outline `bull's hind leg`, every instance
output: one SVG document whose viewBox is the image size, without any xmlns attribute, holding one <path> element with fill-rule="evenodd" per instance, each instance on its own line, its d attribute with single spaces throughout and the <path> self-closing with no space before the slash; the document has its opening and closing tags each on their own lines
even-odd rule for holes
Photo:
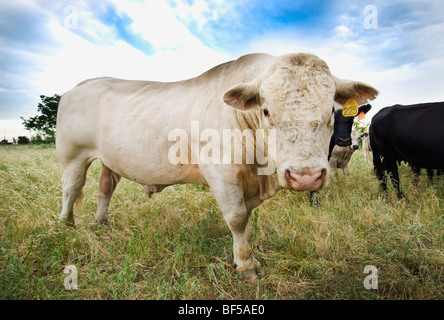
<svg viewBox="0 0 444 320">
<path fill-rule="evenodd" d="M 116 187 L 119 182 L 121 177 L 111 170 L 107 166 L 103 165 L 99 180 L 99 193 L 97 210 L 95 218 L 98 223 L 108 224 L 108 210 L 111 198 Z"/>
<path fill-rule="evenodd" d="M 76 200 L 81 194 L 82 189 L 86 181 L 86 173 L 91 162 L 90 160 L 86 161 L 80 161 L 72 161 L 64 167 L 64 172 L 62 177 L 63 195 L 62 210 L 59 219 L 69 226 L 74 226 L 74 217 L 73 210 L 74 204 Z"/>
</svg>

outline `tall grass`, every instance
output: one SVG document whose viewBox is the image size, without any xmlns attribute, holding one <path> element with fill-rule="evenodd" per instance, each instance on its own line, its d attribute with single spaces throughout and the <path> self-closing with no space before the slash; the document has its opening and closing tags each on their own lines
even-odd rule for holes
<svg viewBox="0 0 444 320">
<path fill-rule="evenodd" d="M 355 152 L 350 165 L 351 178 L 348 182 L 340 172 L 339 179 L 320 193 L 320 208 L 310 207 L 307 193 L 295 193 L 283 190 L 256 209 L 252 214 L 255 254 L 263 267 L 256 285 L 244 284 L 232 266 L 232 238 L 211 191 L 198 185 L 178 185 L 169 187 L 149 200 L 140 185 L 124 180 L 118 186 L 110 207 L 110 228 L 94 223 L 100 165 L 95 161 L 89 170 L 83 206 L 75 212 L 76 228 L 69 228 L 58 222 L 61 205 L 61 167 L 55 156 L 55 150 L 13 146 L 0 148 L 0 299 L 444 299 L 444 178 L 429 182 L 424 173 L 417 188 L 412 185 L 412 176 L 408 167 L 401 166 L 401 184 L 408 197 L 398 201 L 394 189 L 381 193 L 370 163 L 365 164 L 361 151 Z M 64 289 L 64 268 L 68 265 L 77 266 L 79 290 Z M 374 265 L 378 270 L 378 289 L 364 289 L 365 265 Z"/>
</svg>

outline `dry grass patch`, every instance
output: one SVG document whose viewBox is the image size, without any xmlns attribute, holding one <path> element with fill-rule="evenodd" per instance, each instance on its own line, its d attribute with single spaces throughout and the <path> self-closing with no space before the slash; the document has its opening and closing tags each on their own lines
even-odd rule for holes
<svg viewBox="0 0 444 320">
<path fill-rule="evenodd" d="M 381 194 L 370 163 L 365 164 L 361 152 L 356 152 L 350 165 L 350 182 L 342 176 L 327 189 L 320 192 L 320 208 L 311 208 L 307 193 L 280 191 L 277 196 L 266 201 L 252 213 L 255 253 L 263 268 L 258 282 L 255 286 L 244 284 L 232 266 L 232 238 L 211 191 L 198 185 L 182 185 L 172 186 L 148 199 L 139 185 L 123 179 L 116 191 L 110 206 L 110 228 L 94 223 L 100 163 L 95 161 L 89 170 L 83 205 L 75 214 L 76 228 L 68 228 L 57 221 L 61 206 L 61 168 L 55 156 L 55 150 L 32 147 L 3 147 L 0 152 L 0 297 L 12 299 L 444 299 L 444 178 L 429 183 L 424 173 L 417 188 L 412 185 L 409 167 L 401 166 L 401 184 L 408 197 L 398 202 L 394 189 Z M 63 268 L 68 265 L 75 265 L 79 273 L 79 290 L 67 291 L 63 285 Z M 366 290 L 363 286 L 365 265 L 375 265 L 378 269 L 378 290 Z"/>
</svg>

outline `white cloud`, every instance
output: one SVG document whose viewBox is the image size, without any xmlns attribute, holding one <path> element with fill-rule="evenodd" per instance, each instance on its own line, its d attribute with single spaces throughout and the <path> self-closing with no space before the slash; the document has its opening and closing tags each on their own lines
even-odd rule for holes
<svg viewBox="0 0 444 320">
<path fill-rule="evenodd" d="M 265 52 L 276 55 L 280 55 L 295 52 L 307 52 L 315 54 L 327 62 L 332 73 L 339 78 L 357 80 L 370 84 L 380 91 L 380 95 L 371 103 L 373 108 L 367 117 L 367 121 L 382 108 L 396 104 L 411 104 L 425 102 L 444 101 L 443 91 L 444 83 L 442 76 L 442 70 L 444 70 L 444 58 L 435 58 L 417 63 L 405 64 L 384 69 L 379 66 L 374 48 L 368 48 L 359 41 L 352 41 L 342 33 L 332 38 L 321 41 L 317 39 L 302 39 L 290 34 L 270 34 L 266 37 L 262 37 L 248 44 L 242 53 L 251 52 Z"/>
<path fill-rule="evenodd" d="M 25 48 L 8 48 L 8 53 L 26 62 L 27 66 L 22 72 L 3 73 L 3 77 L 14 84 L 13 88 L 1 87 L 1 92 L 23 96 L 22 92 L 26 92 L 30 98 L 24 104 L 8 107 L 9 114 L 17 110 L 17 119 L 21 116 L 27 117 L 35 115 L 40 95 L 62 94 L 84 79 L 107 76 L 130 79 L 142 79 L 158 81 L 176 81 L 196 76 L 212 67 L 229 59 L 228 55 L 205 46 L 179 21 L 174 10 L 162 1 L 151 1 L 147 3 L 114 0 L 117 9 L 123 12 L 133 20 L 131 27 L 133 32 L 138 34 L 155 48 L 155 53 L 150 57 L 119 38 L 112 26 L 106 25 L 96 18 L 93 13 L 87 11 L 88 7 L 78 1 L 79 17 L 78 22 L 80 30 L 69 30 L 63 27 L 63 6 L 48 12 L 43 31 L 48 32 L 44 37 L 50 39 L 51 48 L 42 52 L 34 52 Z M 18 130 L 21 126 L 20 120 L 2 123 L 0 127 L 0 136 L 8 132 L 8 125 L 14 130 Z M 93 30 L 86 34 L 83 30 Z M 42 43 L 42 48 L 48 44 Z"/>
<path fill-rule="evenodd" d="M 443 32 L 444 24 L 437 18 L 444 7 L 435 2 L 428 17 L 426 9 L 411 13 L 404 10 L 402 14 L 409 19 L 397 19 L 397 13 L 381 3 L 376 3 L 379 13 L 379 30 L 362 30 L 363 9 L 351 0 L 341 14 L 329 17 L 333 21 L 330 36 L 309 36 L 291 31 L 277 31 L 271 27 L 265 34 L 248 35 L 247 39 L 229 52 L 225 52 L 205 46 L 193 32 L 211 39 L 214 35 L 209 30 L 218 26 L 217 22 L 229 16 L 231 21 L 247 23 L 239 10 L 232 10 L 237 6 L 249 7 L 247 2 L 214 0 L 202 1 L 169 0 L 170 5 L 165 1 L 148 1 L 110 0 L 118 14 L 130 18 L 132 22 L 128 27 L 132 33 L 151 45 L 154 49 L 147 55 L 127 43 L 117 32 L 115 26 L 108 25 L 98 15 L 108 12 L 104 2 L 73 1 L 79 10 L 79 30 L 72 32 L 63 27 L 63 2 L 40 0 L 38 4 L 19 4 L 27 14 L 20 19 L 25 22 L 38 11 L 39 26 L 44 26 L 26 38 L 33 40 L 32 46 L 26 46 L 22 40 L 17 47 L 7 45 L 0 47 L 0 54 L 7 52 L 9 57 L 16 57 L 20 70 L 3 70 L 0 92 L 11 94 L 35 96 L 34 100 L 29 102 L 27 109 L 20 104 L 17 116 L 32 116 L 28 112 L 35 111 L 39 94 L 51 95 L 64 92 L 86 78 L 103 76 L 164 81 L 174 81 L 193 77 L 220 63 L 253 52 L 263 52 L 278 55 L 293 52 L 311 52 L 325 60 L 333 73 L 339 77 L 364 81 L 375 86 L 382 93 L 372 105 L 376 109 L 396 103 L 410 103 L 442 100 L 441 91 L 444 85 L 439 73 L 444 67 L 444 61 L 439 57 L 444 45 Z M 8 36 L 8 41 L 15 38 L 14 28 L 1 31 Z M 220 33 L 221 37 L 228 37 L 232 34 Z M 435 23 L 427 24 L 428 18 Z"/>
<path fill-rule="evenodd" d="M 215 11 L 212 15 L 208 7 L 208 3 L 202 0 L 198 0 L 191 4 L 180 1 L 176 2 L 177 6 L 175 12 L 183 19 L 191 19 L 197 22 L 200 29 L 210 18 L 216 18 Z M 207 17 L 209 13 L 212 17 Z"/>
<path fill-rule="evenodd" d="M 236 11 L 231 10 L 235 4 L 233 1 L 213 0 L 196 0 L 192 2 L 180 0 L 171 0 L 175 7 L 175 13 L 181 20 L 188 21 L 192 21 L 197 24 L 199 29 L 202 29 L 204 25 L 210 21 L 214 21 L 225 15 L 230 10 L 231 15 L 235 15 Z"/>
<path fill-rule="evenodd" d="M 173 10 L 163 2 L 151 2 L 147 5 L 137 2 L 125 2 L 119 1 L 119 9 L 123 11 L 134 21 L 131 28 L 154 46 L 156 53 L 152 56 L 148 56 L 121 40 L 117 40 L 113 45 L 98 45 L 90 42 L 66 29 L 54 20 L 50 27 L 54 36 L 61 45 L 55 54 L 44 57 L 45 71 L 34 74 L 36 85 L 41 92 L 50 94 L 63 92 L 69 89 L 77 83 L 87 78 L 106 76 L 133 79 L 143 79 L 161 81 L 174 81 L 192 77 L 225 60 L 225 55 L 206 47 L 196 38 L 175 18 Z M 101 32 L 108 33 L 107 29 Z"/>
<path fill-rule="evenodd" d="M 335 31 L 342 37 L 351 37 L 349 36 L 354 35 L 353 33 L 348 27 L 344 25 L 340 25 L 335 28 Z"/>
</svg>

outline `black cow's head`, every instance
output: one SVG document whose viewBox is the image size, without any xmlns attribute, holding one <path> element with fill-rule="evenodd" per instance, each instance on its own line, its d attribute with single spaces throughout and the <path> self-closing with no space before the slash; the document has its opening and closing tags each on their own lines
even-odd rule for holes
<svg viewBox="0 0 444 320">
<path fill-rule="evenodd" d="M 355 117 L 344 117 L 342 114 L 342 109 L 335 111 L 334 116 L 334 127 L 333 134 L 331 138 L 329 152 L 329 158 L 335 145 L 342 146 L 348 146 L 352 144 L 351 133 L 354 120 Z M 359 107 L 358 114 L 362 112 L 365 114 L 371 109 L 371 105 L 367 104 Z"/>
</svg>

